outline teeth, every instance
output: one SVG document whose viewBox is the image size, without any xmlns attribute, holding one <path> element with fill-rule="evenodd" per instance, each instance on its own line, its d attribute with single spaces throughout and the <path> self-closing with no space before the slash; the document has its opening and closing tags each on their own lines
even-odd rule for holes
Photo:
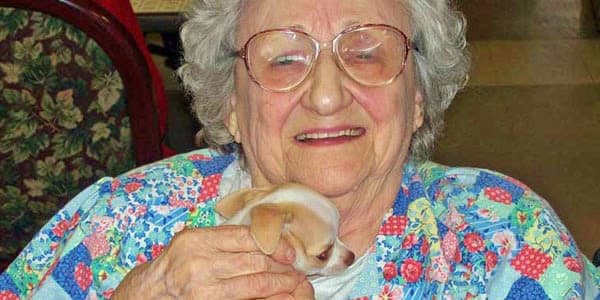
<svg viewBox="0 0 600 300">
<path fill-rule="evenodd" d="M 310 139 L 314 140 L 318 139 L 333 138 L 343 136 L 356 136 L 360 135 L 361 131 L 362 130 L 356 129 L 347 129 L 345 130 L 341 130 L 337 132 L 322 133 L 306 133 L 300 134 L 296 136 L 296 140 L 301 141 L 307 140 Z"/>
</svg>

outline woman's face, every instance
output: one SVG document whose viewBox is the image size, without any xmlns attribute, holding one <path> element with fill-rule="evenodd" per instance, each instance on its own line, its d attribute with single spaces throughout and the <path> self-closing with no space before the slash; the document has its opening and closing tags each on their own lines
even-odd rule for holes
<svg viewBox="0 0 600 300">
<path fill-rule="evenodd" d="M 241 59 L 235 65 L 235 90 L 231 98 L 232 112 L 226 122 L 231 133 L 242 144 L 254 185 L 258 186 L 292 181 L 305 184 L 330 197 L 341 197 L 357 189 L 382 182 L 388 176 L 399 176 L 408 151 L 412 133 L 422 124 L 422 100 L 414 78 L 414 64 L 410 57 L 403 72 L 391 84 L 378 87 L 365 87 L 352 80 L 337 66 L 330 47 L 321 52 L 311 75 L 299 86 L 291 91 L 282 93 L 265 91 L 250 78 Z M 407 12 L 396 0 L 251 0 L 246 2 L 242 12 L 236 42 L 239 49 L 254 33 L 273 28 L 290 27 L 299 28 L 323 43 L 332 40 L 337 33 L 352 25 L 370 23 L 381 23 L 394 26 L 408 34 L 410 30 Z M 300 141 L 298 137 L 305 134 L 328 136 L 332 134 L 347 133 L 338 137 L 326 137 Z M 350 131 L 357 136 L 346 135 Z"/>
</svg>

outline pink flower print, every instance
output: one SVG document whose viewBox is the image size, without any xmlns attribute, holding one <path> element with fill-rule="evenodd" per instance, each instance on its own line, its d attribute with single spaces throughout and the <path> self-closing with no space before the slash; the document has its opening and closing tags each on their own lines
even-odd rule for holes
<svg viewBox="0 0 600 300">
<path fill-rule="evenodd" d="M 85 291 L 88 289 L 92 282 L 92 273 L 89 267 L 83 263 L 80 262 L 77 266 L 76 266 L 74 275 L 75 281 L 81 290 Z"/>
<path fill-rule="evenodd" d="M 515 270 L 528 277 L 538 280 L 552 262 L 552 258 L 548 255 L 538 250 L 533 248 L 526 244 L 521 250 L 515 258 L 513 258 L 510 264 Z"/>
<path fill-rule="evenodd" d="M 114 223 L 114 219 L 110 217 L 106 216 L 99 217 L 95 216 L 96 217 L 92 217 L 92 225 L 94 232 L 99 233 L 103 233 L 107 231 L 112 225 Z"/>
<path fill-rule="evenodd" d="M 10 291 L 0 291 L 0 300 L 19 300 L 19 298 L 17 295 Z"/>
<path fill-rule="evenodd" d="M 472 197 L 469 197 L 467 200 L 467 207 L 470 208 L 471 208 L 476 201 L 476 199 Z"/>
<path fill-rule="evenodd" d="M 214 174 L 203 178 L 202 185 L 202 189 L 199 196 L 197 198 L 198 202 L 200 203 L 204 202 L 213 197 L 217 196 L 221 177 L 221 174 Z"/>
<path fill-rule="evenodd" d="M 83 239 L 83 243 L 89 251 L 91 258 L 96 258 L 102 256 L 110 252 L 110 247 L 105 234 L 103 233 L 95 233 Z"/>
<path fill-rule="evenodd" d="M 450 266 L 444 257 L 440 256 L 437 256 L 433 258 L 431 267 L 428 275 L 432 281 L 437 281 L 441 283 L 445 283 L 449 278 Z"/>
<path fill-rule="evenodd" d="M 445 225 L 451 230 L 456 232 L 464 230 L 467 226 L 464 215 L 458 212 L 455 207 L 450 207 L 448 215 L 446 217 L 445 221 Z"/>
<path fill-rule="evenodd" d="M 422 255 L 425 256 L 429 253 L 429 242 L 427 238 L 428 237 L 423 237 L 423 241 L 420 248 L 421 252 Z"/>
<path fill-rule="evenodd" d="M 138 173 L 132 173 L 127 176 L 130 178 L 132 178 L 138 180 L 143 180 L 145 178 L 145 174 L 140 172 Z"/>
<path fill-rule="evenodd" d="M 403 298 L 403 291 L 401 287 L 393 287 L 393 288 L 386 284 L 383 288 L 383 289 L 380 293 L 376 299 L 379 300 L 399 300 Z"/>
<path fill-rule="evenodd" d="M 506 205 L 510 205 L 512 202 L 512 195 L 507 191 L 500 187 L 488 187 L 484 189 L 484 193 L 487 198 L 495 202 L 501 203 Z"/>
<path fill-rule="evenodd" d="M 78 225 L 79 221 L 80 218 L 78 213 L 76 212 L 70 220 L 62 220 L 57 223 L 52 229 L 52 232 L 59 237 L 63 236 L 67 230 L 70 230 L 74 228 Z"/>
<path fill-rule="evenodd" d="M 461 276 L 465 281 L 469 281 L 471 280 L 471 276 L 473 272 L 473 266 L 471 263 L 468 263 L 464 264 L 464 268 L 465 267 L 464 271 L 461 275 Z"/>
<path fill-rule="evenodd" d="M 418 238 L 417 237 L 414 233 L 411 233 L 408 235 L 403 239 L 402 246 L 403 249 L 407 249 L 411 248 L 418 242 Z"/>
<path fill-rule="evenodd" d="M 495 233 L 492 237 L 492 241 L 498 249 L 501 256 L 507 256 L 515 249 L 517 242 L 513 232 L 508 230 L 503 230 L 505 231 L 500 231 Z"/>
<path fill-rule="evenodd" d="M 63 237 L 64 234 L 68 228 L 69 225 L 67 221 L 65 220 L 60 220 L 52 229 L 52 231 L 55 235 L 59 237 Z"/>
<path fill-rule="evenodd" d="M 483 208 L 484 209 L 480 209 L 477 211 L 478 215 L 479 215 L 486 218 L 490 218 L 491 214 L 489 209 Z"/>
<path fill-rule="evenodd" d="M 498 258 L 497 254 L 491 251 L 489 251 L 486 253 L 485 260 L 485 264 L 486 272 L 489 272 L 493 270 L 497 264 Z"/>
<path fill-rule="evenodd" d="M 462 256 L 461 251 L 456 251 L 455 254 L 454 258 L 453 258 L 455 262 L 461 262 L 462 260 Z"/>
<path fill-rule="evenodd" d="M 458 241 L 457 237 L 455 233 L 451 231 L 448 231 L 444 236 L 442 240 L 442 244 L 441 246 L 443 255 L 447 261 L 451 261 L 454 259 L 456 251 L 457 251 Z"/>
<path fill-rule="evenodd" d="M 568 234 L 564 232 L 561 231 L 560 234 L 560 238 L 563 243 L 568 246 L 572 245 L 571 244 L 571 240 Z"/>
<path fill-rule="evenodd" d="M 379 234 L 384 235 L 401 235 L 403 234 L 405 229 L 408 222 L 408 220 L 406 216 L 401 216 L 393 215 L 387 218 L 387 219 L 382 226 L 379 232 Z"/>
<path fill-rule="evenodd" d="M 105 281 L 108 277 L 108 273 L 106 271 L 103 270 L 99 271 L 98 276 L 98 277 L 101 281 Z"/>
<path fill-rule="evenodd" d="M 126 186 L 124 188 L 127 193 L 133 193 L 138 190 L 142 187 L 142 184 L 138 182 L 133 182 L 126 184 Z"/>
<path fill-rule="evenodd" d="M 178 196 L 179 195 L 171 195 L 169 198 L 169 205 L 172 207 L 184 207 L 189 209 L 189 208 L 194 206 L 195 204 L 190 201 L 186 200 L 180 200 L 179 197 L 181 196 L 182 198 L 183 194 L 184 193 L 178 192 L 182 195 Z"/>
<path fill-rule="evenodd" d="M 464 236 L 464 244 L 468 251 L 472 253 L 480 252 L 480 251 L 484 250 L 485 247 L 484 242 L 482 238 L 479 234 L 472 232 L 474 233 L 469 233 Z"/>
<path fill-rule="evenodd" d="M 152 252 L 152 259 L 156 259 L 162 252 L 164 250 L 165 246 L 160 244 L 156 244 L 152 245 L 151 254 Z"/>
<path fill-rule="evenodd" d="M 78 212 L 76 212 L 73 216 L 69 222 L 68 227 L 69 231 L 70 230 L 76 227 L 78 224 L 80 220 L 80 216 Z"/>
<path fill-rule="evenodd" d="M 165 205 L 157 205 L 159 206 L 155 206 L 154 208 L 157 213 L 161 215 L 165 215 L 165 216 L 169 214 L 170 210 L 169 206 Z"/>
<path fill-rule="evenodd" d="M 173 235 L 185 229 L 185 223 L 183 222 L 176 222 L 173 226 L 171 230 L 171 232 Z"/>
<path fill-rule="evenodd" d="M 383 275 L 386 280 L 389 281 L 396 277 L 398 274 L 398 269 L 396 263 L 392 262 L 386 262 L 383 268 Z"/>
<path fill-rule="evenodd" d="M 112 288 L 110 288 L 108 289 L 102 293 L 104 298 L 108 299 L 112 298 L 112 294 L 113 294 L 115 290 Z"/>
<path fill-rule="evenodd" d="M 121 182 L 119 179 L 116 179 L 112 181 L 111 186 L 111 191 L 113 191 L 113 192 L 120 186 Z"/>
<path fill-rule="evenodd" d="M 147 212 L 147 206 L 145 205 L 140 205 L 135 207 L 134 215 L 138 217 L 141 216 L 145 215 Z"/>
<path fill-rule="evenodd" d="M 400 272 L 402 276 L 407 282 L 412 283 L 417 282 L 419 279 L 421 275 L 423 268 L 421 263 L 411 258 L 405 260 L 402 264 L 400 268 Z"/>
<path fill-rule="evenodd" d="M 582 264 L 578 258 L 572 257 L 565 257 L 563 260 L 564 265 L 570 270 L 574 272 L 578 273 L 582 272 L 583 269 Z"/>
<path fill-rule="evenodd" d="M 201 161 L 210 160 L 210 157 L 207 156 L 202 154 L 193 154 L 188 156 L 188 159 L 192 161 Z"/>
<path fill-rule="evenodd" d="M 148 261 L 147 257 L 142 253 L 141 253 L 136 256 L 136 263 L 137 261 L 139 265 L 140 264 L 144 263 Z"/>
</svg>

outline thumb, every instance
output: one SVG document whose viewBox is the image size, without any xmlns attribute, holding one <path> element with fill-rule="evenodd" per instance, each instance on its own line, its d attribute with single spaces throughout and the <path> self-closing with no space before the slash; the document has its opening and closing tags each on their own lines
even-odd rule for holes
<svg viewBox="0 0 600 300">
<path fill-rule="evenodd" d="M 314 291 L 313 287 L 309 281 L 305 280 L 296 288 L 292 294 L 293 298 L 297 300 L 314 300 Z"/>
</svg>

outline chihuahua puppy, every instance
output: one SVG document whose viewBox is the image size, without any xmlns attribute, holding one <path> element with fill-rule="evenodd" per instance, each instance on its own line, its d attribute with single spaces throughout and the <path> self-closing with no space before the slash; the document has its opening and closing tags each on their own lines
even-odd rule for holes
<svg viewBox="0 0 600 300">
<path fill-rule="evenodd" d="M 311 277 L 330 275 L 343 271 L 354 262 L 354 253 L 347 248 L 337 237 L 338 230 L 339 214 L 335 206 L 324 196 L 300 184 L 287 183 L 269 187 L 244 189 L 226 196 L 216 204 L 216 211 L 227 220 L 224 224 L 249 225 L 252 236 L 263 253 L 268 255 L 274 252 L 281 238 L 286 239 L 294 248 L 296 252 L 295 268 Z"/>
</svg>

